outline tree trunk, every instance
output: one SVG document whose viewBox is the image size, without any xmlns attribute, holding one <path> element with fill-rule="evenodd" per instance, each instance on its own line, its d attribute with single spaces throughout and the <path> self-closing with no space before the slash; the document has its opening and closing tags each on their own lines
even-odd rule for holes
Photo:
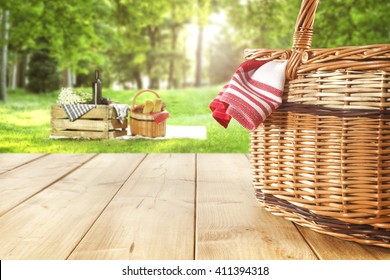
<svg viewBox="0 0 390 280">
<path fill-rule="evenodd" d="M 6 86 L 7 78 L 6 80 L 7 74 L 7 67 L 8 45 L 8 14 L 9 14 L 8 10 L 3 9 L 2 14 L 1 35 L 1 41 L 5 43 L 2 47 L 1 57 L 0 64 L 0 100 L 5 102 L 6 100 L 7 102 L 7 84 Z"/>
<path fill-rule="evenodd" d="M 137 89 L 141 89 L 143 88 L 143 84 L 140 71 L 138 69 L 134 69 L 136 70 L 133 70 L 133 77 L 135 80 L 137 85 Z"/>
<path fill-rule="evenodd" d="M 27 68 L 28 60 L 27 52 L 23 51 L 20 56 L 20 60 L 18 61 L 17 68 L 17 76 L 16 87 L 19 88 L 24 88 L 26 84 L 26 72 Z"/>
<path fill-rule="evenodd" d="M 175 76 L 175 68 L 176 54 L 176 50 L 178 35 L 178 26 L 174 24 L 171 28 L 171 34 L 172 38 L 171 45 L 171 56 L 169 64 L 169 72 L 168 85 L 168 89 L 175 88 L 177 87 L 177 79 Z"/>
<path fill-rule="evenodd" d="M 200 87 L 202 82 L 202 62 L 203 42 L 203 32 L 204 30 L 203 26 L 199 25 L 199 30 L 197 43 L 196 56 L 196 65 L 195 82 L 194 86 L 196 87 Z"/>
<path fill-rule="evenodd" d="M 17 62 L 12 65 L 12 71 L 8 71 L 10 72 L 9 82 L 9 86 L 11 89 L 15 89 L 17 86 L 17 79 L 18 71 Z"/>
<path fill-rule="evenodd" d="M 172 21 L 171 30 L 171 56 L 169 62 L 169 68 L 168 85 L 168 89 L 175 88 L 177 87 L 178 82 L 176 76 L 175 69 L 176 65 L 176 52 L 178 36 L 180 25 L 177 23 L 175 23 L 176 15 L 176 7 L 173 3 L 171 10 L 171 18 L 173 22 Z"/>
<path fill-rule="evenodd" d="M 158 27 L 154 27 L 148 26 L 147 29 L 150 42 L 150 52 L 147 59 L 147 70 L 150 81 L 149 82 L 149 88 L 154 89 L 158 89 L 159 87 L 159 78 L 155 72 L 156 64 L 156 57 L 154 52 L 155 52 L 158 40 L 158 34 L 159 30 Z"/>
<path fill-rule="evenodd" d="M 182 71 L 181 75 L 182 73 L 181 81 L 182 79 L 182 85 L 180 85 L 184 88 L 188 87 L 187 86 L 187 69 L 188 67 L 185 62 L 182 66 Z"/>
<path fill-rule="evenodd" d="M 149 88 L 154 89 L 159 89 L 159 78 L 155 77 L 152 77 L 150 80 L 150 84 Z"/>
<path fill-rule="evenodd" d="M 63 87 L 70 88 L 73 86 L 72 77 L 71 69 L 69 68 L 67 68 L 63 70 Z"/>
<path fill-rule="evenodd" d="M 8 88 L 12 89 L 16 89 L 18 70 L 18 66 L 17 68 L 19 56 L 18 53 L 16 53 L 14 59 L 14 61 L 10 67 L 8 67 Z"/>
</svg>

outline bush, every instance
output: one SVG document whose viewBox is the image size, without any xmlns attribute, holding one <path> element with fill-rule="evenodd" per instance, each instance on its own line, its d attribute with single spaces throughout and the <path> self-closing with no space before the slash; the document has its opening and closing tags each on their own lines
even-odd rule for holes
<svg viewBox="0 0 390 280">
<path fill-rule="evenodd" d="M 48 50 L 41 50 L 35 52 L 31 57 L 29 64 L 29 68 L 27 73 L 28 81 L 27 89 L 32 92 L 37 93 L 45 92 L 49 92 L 60 89 L 61 84 L 61 76 L 58 70 L 58 64 L 56 60 L 51 57 Z"/>
</svg>

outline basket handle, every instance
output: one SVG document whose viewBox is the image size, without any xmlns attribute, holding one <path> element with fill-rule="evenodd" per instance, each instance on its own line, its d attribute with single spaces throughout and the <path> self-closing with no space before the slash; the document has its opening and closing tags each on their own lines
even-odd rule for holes
<svg viewBox="0 0 390 280">
<path fill-rule="evenodd" d="M 147 92 L 151 92 L 152 93 L 158 98 L 160 98 L 159 94 L 156 92 L 152 90 L 143 90 L 139 92 L 133 97 L 132 106 L 134 107 L 136 103 L 136 99 L 142 94 Z"/>
<path fill-rule="evenodd" d="M 300 66 L 304 52 L 310 49 L 312 45 L 313 29 L 315 15 L 319 0 L 302 0 L 302 2 L 296 23 L 294 35 L 293 39 L 292 52 L 290 59 L 288 61 L 286 71 L 286 77 L 289 81 L 295 78 L 299 66 Z"/>
</svg>

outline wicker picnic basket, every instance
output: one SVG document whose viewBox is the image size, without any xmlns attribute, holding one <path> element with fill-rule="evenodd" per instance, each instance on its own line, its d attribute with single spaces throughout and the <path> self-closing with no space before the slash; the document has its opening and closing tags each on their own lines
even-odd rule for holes
<svg viewBox="0 0 390 280">
<path fill-rule="evenodd" d="M 296 25 L 292 50 L 272 50 L 264 49 L 246 50 L 246 59 L 288 60 L 286 75 L 287 79 L 283 96 L 283 104 L 272 114 L 251 134 L 251 165 L 256 196 L 263 206 L 274 214 L 316 231 L 351 241 L 390 248 L 390 44 L 324 49 L 311 49 L 314 17 L 319 0 L 303 0 Z"/>
<path fill-rule="evenodd" d="M 130 108 L 130 130 L 132 135 L 137 135 L 154 138 L 159 137 L 164 137 L 166 133 L 166 123 L 165 121 L 159 124 L 155 122 L 152 114 L 147 114 L 143 113 L 144 104 L 136 105 L 137 98 L 141 95 L 149 92 L 155 95 L 156 98 L 161 98 L 157 92 L 150 90 L 142 90 L 135 95 L 132 102 L 132 106 Z M 164 103 L 161 110 L 165 110 L 165 105 Z"/>
</svg>

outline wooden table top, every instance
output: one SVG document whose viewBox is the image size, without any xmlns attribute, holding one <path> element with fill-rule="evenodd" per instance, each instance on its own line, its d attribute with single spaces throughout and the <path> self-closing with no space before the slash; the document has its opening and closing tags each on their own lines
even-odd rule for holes
<svg viewBox="0 0 390 280">
<path fill-rule="evenodd" d="M 297 260 L 336 259 L 390 259 L 390 249 L 363 245 L 341 240 L 305 229 L 263 210 L 255 198 L 251 180 L 250 164 L 247 155 L 241 154 L 0 154 L 0 259 L 135 259 L 140 260 L 187 259 L 213 260 L 218 259 L 249 260 L 258 259 Z"/>
</svg>

